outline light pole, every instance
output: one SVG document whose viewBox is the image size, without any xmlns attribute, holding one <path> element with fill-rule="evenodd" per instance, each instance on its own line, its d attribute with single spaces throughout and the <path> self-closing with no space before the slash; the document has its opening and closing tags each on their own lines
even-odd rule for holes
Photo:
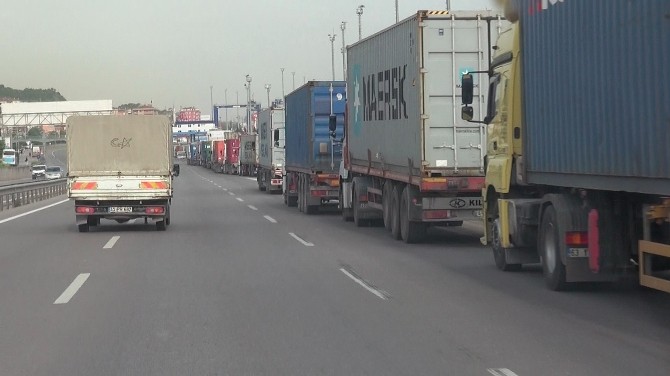
<svg viewBox="0 0 670 376">
<path fill-rule="evenodd" d="M 292 78 L 293 86 L 293 90 L 295 90 L 295 72 L 296 74 L 295 70 L 293 73 L 292 71 Z"/>
<path fill-rule="evenodd" d="M 282 105 L 284 100 L 285 95 L 284 84 L 284 72 L 285 68 L 280 68 L 282 76 L 281 75 L 282 79 Z"/>
<path fill-rule="evenodd" d="M 247 95 L 247 104 L 246 108 L 247 112 L 247 133 L 251 133 L 251 115 L 250 102 L 251 98 L 250 93 L 250 88 L 252 80 L 252 77 L 248 74 L 246 75 L 246 79 L 247 85 L 246 83 Z"/>
<path fill-rule="evenodd" d="M 210 113 L 212 118 L 213 118 L 213 87 L 214 86 L 210 85 Z M 218 119 L 213 119 L 214 120 L 217 127 L 218 127 Z"/>
<path fill-rule="evenodd" d="M 265 88 L 267 92 L 268 108 L 271 108 L 270 97 L 270 93 L 271 85 L 269 84 L 265 84 Z"/>
<path fill-rule="evenodd" d="M 225 119 L 226 129 L 230 128 L 229 127 L 228 122 L 228 118 L 227 113 L 228 109 L 226 106 L 225 111 Z M 227 89 L 228 88 L 224 89 L 224 103 L 227 107 L 228 106 L 227 95 Z"/>
<path fill-rule="evenodd" d="M 400 22 L 399 21 L 399 15 L 398 0 L 395 0 L 395 7 L 396 23 Z"/>
<path fill-rule="evenodd" d="M 343 76 L 343 80 L 346 81 L 346 61 L 345 54 L 346 50 L 345 43 L 345 36 L 346 22 L 342 20 L 340 27 L 340 28 L 342 32 L 342 49 L 341 47 L 342 58 Z"/>
<path fill-rule="evenodd" d="M 363 39 L 362 38 L 362 32 L 361 17 L 363 13 L 364 7 L 364 5 L 359 5 L 359 6 L 356 11 L 356 13 L 358 16 L 359 37 L 359 40 Z"/>
<path fill-rule="evenodd" d="M 450 4 L 450 0 L 446 0 L 446 10 L 450 11 L 451 9 Z"/>
<path fill-rule="evenodd" d="M 331 59 L 332 77 L 333 82 L 335 79 L 334 57 L 334 43 L 336 35 L 333 31 L 333 34 L 329 34 L 328 36 L 331 43 Z"/>
</svg>

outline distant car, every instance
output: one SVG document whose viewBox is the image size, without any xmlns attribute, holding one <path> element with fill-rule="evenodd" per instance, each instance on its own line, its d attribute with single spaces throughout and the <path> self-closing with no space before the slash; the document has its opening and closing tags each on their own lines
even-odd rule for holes
<svg viewBox="0 0 670 376">
<path fill-rule="evenodd" d="M 53 179 L 59 179 L 63 177 L 63 172 L 60 166 L 50 166 L 46 168 L 45 177 L 50 180 Z"/>
<path fill-rule="evenodd" d="M 31 167 L 31 171 L 32 179 L 34 180 L 38 178 L 44 178 L 46 174 L 47 165 L 37 164 Z"/>
</svg>

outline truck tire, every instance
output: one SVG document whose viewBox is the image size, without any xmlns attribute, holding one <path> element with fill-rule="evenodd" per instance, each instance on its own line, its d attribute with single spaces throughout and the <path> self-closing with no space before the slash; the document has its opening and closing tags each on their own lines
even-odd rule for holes
<svg viewBox="0 0 670 376">
<path fill-rule="evenodd" d="M 390 225 L 391 229 L 391 237 L 395 240 L 401 240 L 400 225 L 400 187 L 396 184 L 391 191 L 392 191 L 390 206 L 391 216 L 391 221 Z"/>
<path fill-rule="evenodd" d="M 164 220 L 156 222 L 156 227 L 157 231 L 165 231 L 166 229 L 166 224 Z"/>
<path fill-rule="evenodd" d="M 87 224 L 81 224 L 79 225 L 78 226 L 78 231 L 82 233 L 89 232 L 89 225 Z"/>
<path fill-rule="evenodd" d="M 406 186 L 403 191 L 400 203 L 400 231 L 402 240 L 406 243 L 411 244 L 420 242 L 425 238 L 427 227 L 424 223 L 411 221 L 409 217 L 409 213 L 410 191 L 408 186 Z"/>
<path fill-rule="evenodd" d="M 492 243 L 492 248 L 494 260 L 497 268 L 503 271 L 519 271 L 523 268 L 521 264 L 511 264 L 507 262 L 506 255 L 506 250 L 502 246 L 500 235 L 500 219 L 496 217 L 493 221 L 491 225 Z"/>
<path fill-rule="evenodd" d="M 301 213 L 305 211 L 305 198 L 304 194 L 305 192 L 305 188 L 301 185 L 303 185 L 302 176 L 298 174 L 298 209 Z"/>
<path fill-rule="evenodd" d="M 566 281 L 566 270 L 561 259 L 560 251 L 561 247 L 560 241 L 560 234 L 564 233 L 559 227 L 559 223 L 554 206 L 548 206 L 543 213 L 540 229 L 538 245 L 545 281 L 548 288 L 554 291 L 560 291 L 565 289 L 568 285 Z"/>
<path fill-rule="evenodd" d="M 352 209 L 350 208 L 344 208 L 344 195 L 342 186 L 342 182 L 340 182 L 339 194 L 338 199 L 339 199 L 339 203 L 338 205 L 341 211 L 341 214 L 343 221 L 348 222 L 353 220 Z"/>
<path fill-rule="evenodd" d="M 393 186 L 391 182 L 387 181 L 384 185 L 382 193 L 383 220 L 384 226 L 386 230 L 391 231 L 392 225 L 392 219 L 391 206 L 392 202 Z"/>
</svg>

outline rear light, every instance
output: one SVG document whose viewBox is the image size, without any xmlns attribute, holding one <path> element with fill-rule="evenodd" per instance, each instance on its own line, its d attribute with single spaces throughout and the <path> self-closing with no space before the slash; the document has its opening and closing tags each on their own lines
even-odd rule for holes
<svg viewBox="0 0 670 376">
<path fill-rule="evenodd" d="M 311 196 L 320 197 L 328 196 L 327 195 L 328 191 L 326 190 L 312 190 L 311 192 Z"/>
<path fill-rule="evenodd" d="M 160 206 L 156 207 L 146 207 L 145 212 L 147 214 L 163 214 L 164 212 L 164 207 Z"/>
<path fill-rule="evenodd" d="M 588 232 L 565 232 L 565 243 L 567 246 L 578 247 L 584 247 L 588 245 Z"/>
<path fill-rule="evenodd" d="M 367 194 L 361 194 L 360 196 L 359 194 L 358 202 L 363 203 L 370 201 L 369 200 L 369 198 Z"/>
<path fill-rule="evenodd" d="M 448 210 L 424 210 L 423 212 L 422 210 L 422 215 L 423 219 L 446 219 L 450 218 L 450 211 Z"/>
<path fill-rule="evenodd" d="M 95 213 L 95 208 L 91 207 L 83 206 L 77 206 L 76 209 L 75 208 L 77 214 L 91 214 Z"/>
<path fill-rule="evenodd" d="M 96 182 L 73 182 L 71 188 L 73 190 L 92 190 L 97 189 L 98 186 Z"/>
<path fill-rule="evenodd" d="M 597 210 L 593 209 L 588 213 L 588 241 L 589 267 L 592 272 L 598 273 L 600 268 L 600 258 L 599 235 L 599 230 L 598 225 L 599 215 Z"/>
</svg>

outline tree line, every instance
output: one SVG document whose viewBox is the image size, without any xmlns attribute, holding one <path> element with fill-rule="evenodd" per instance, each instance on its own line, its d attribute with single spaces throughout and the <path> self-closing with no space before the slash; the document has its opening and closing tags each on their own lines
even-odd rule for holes
<svg viewBox="0 0 670 376">
<path fill-rule="evenodd" d="M 39 102 L 62 101 L 66 100 L 55 88 L 43 89 L 26 88 L 21 90 L 8 87 L 0 84 L 0 98 L 6 98 L 16 100 L 23 102 Z"/>
</svg>

